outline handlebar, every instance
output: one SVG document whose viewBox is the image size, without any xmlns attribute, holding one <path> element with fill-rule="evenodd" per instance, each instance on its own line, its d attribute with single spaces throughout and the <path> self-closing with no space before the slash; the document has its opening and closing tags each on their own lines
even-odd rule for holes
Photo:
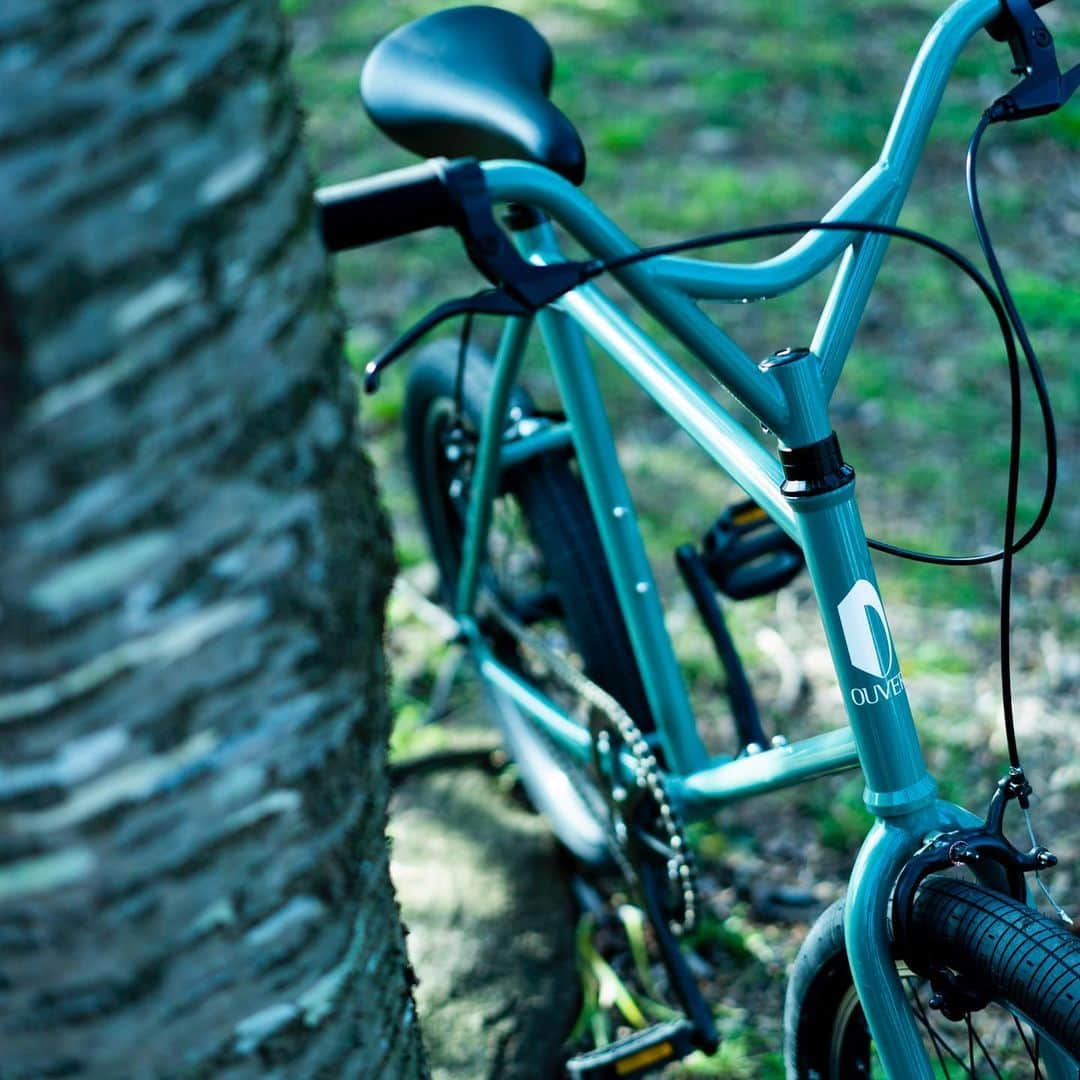
<svg viewBox="0 0 1080 1080">
<path fill-rule="evenodd" d="M 996 0 L 1000 13 L 987 23 L 985 9 L 977 24 L 947 24 L 943 16 L 916 62 L 882 154 L 903 187 L 909 180 L 915 157 L 910 147 L 921 145 L 940 96 L 954 54 L 977 25 L 983 25 L 993 37 L 1009 42 L 1017 62 L 1016 72 L 1025 76 L 1019 85 L 992 105 L 991 121 L 1018 119 L 1054 110 L 1066 101 L 1080 82 L 1080 66 L 1061 76 L 1050 36 L 1034 11 L 1051 0 Z M 466 212 L 466 205 L 485 199 L 483 174 L 474 166 L 470 174 L 462 167 L 469 158 L 453 162 L 437 157 L 412 166 L 318 190 L 315 195 L 323 241 L 329 252 L 340 252 L 434 227 L 454 227 L 473 236 L 470 256 L 493 281 L 488 267 L 502 242 L 491 222 L 482 238 L 461 228 L 465 218 L 475 227 L 478 211 Z M 940 50 L 947 59 L 935 67 L 930 63 Z M 920 129 L 913 138 L 906 130 L 914 124 Z M 490 218 L 490 201 L 484 215 Z"/>
<path fill-rule="evenodd" d="M 585 281 L 600 264 L 564 261 L 551 265 L 535 265 L 523 259 L 493 217 L 491 200 L 481 165 L 473 158 L 462 158 L 452 161 L 443 158 L 315 192 L 323 241 L 329 252 L 342 251 L 432 227 L 453 226 L 461 236 L 471 262 L 496 287 L 438 306 L 366 368 L 365 386 L 370 392 L 377 386 L 380 371 L 436 325 L 450 317 L 469 313 L 523 316 L 540 309 Z"/>
<path fill-rule="evenodd" d="M 328 251 L 337 252 L 435 227 L 454 225 L 458 213 L 451 198 L 446 174 L 447 160 L 439 157 L 419 164 L 318 190 L 314 197 L 319 211 L 322 238 Z"/>
</svg>

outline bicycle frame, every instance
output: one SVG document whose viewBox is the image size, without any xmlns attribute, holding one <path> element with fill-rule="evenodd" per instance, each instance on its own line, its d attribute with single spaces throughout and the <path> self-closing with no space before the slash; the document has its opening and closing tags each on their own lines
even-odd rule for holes
<svg viewBox="0 0 1080 1080">
<path fill-rule="evenodd" d="M 476 630 L 475 610 L 479 574 L 500 467 L 572 440 L 665 757 L 673 796 L 686 815 L 703 817 L 725 803 L 859 765 L 866 779 L 865 803 L 877 819 L 853 868 L 846 908 L 846 937 L 853 976 L 875 1043 L 890 1078 L 929 1080 L 932 1072 L 892 962 L 886 923 L 887 902 L 895 876 L 928 832 L 976 822 L 966 811 L 935 800 L 936 785 L 926 767 L 850 482 L 822 495 L 785 497 L 781 464 L 597 288 L 582 286 L 536 316 L 568 420 L 504 443 L 508 404 L 533 320 L 509 319 L 504 330 L 474 468 L 455 614 L 483 677 L 506 692 L 571 755 L 590 761 L 590 735 L 532 685 L 493 656 Z M 588 335 L 802 547 L 848 714 L 846 727 L 737 759 L 707 758 L 670 640 L 586 344 Z M 746 265 L 667 256 L 614 271 L 621 285 L 688 348 L 788 448 L 806 447 L 830 436 L 830 400 L 886 249 L 887 236 L 831 232 L 809 233 L 777 257 Z M 853 219 L 895 224 L 955 60 L 968 39 L 1000 11 L 998 0 L 959 0 L 934 24 L 913 65 L 879 160 L 824 217 L 826 221 Z M 802 284 L 840 259 L 840 265 L 808 352 L 756 364 L 699 309 L 695 300 L 775 297 Z M 612 259 L 638 248 L 575 187 L 539 165 L 503 160 L 483 165 L 493 200 L 525 204 L 546 212 L 596 256 Z M 516 234 L 521 251 L 535 263 L 562 260 L 553 229 L 546 221 Z"/>
</svg>

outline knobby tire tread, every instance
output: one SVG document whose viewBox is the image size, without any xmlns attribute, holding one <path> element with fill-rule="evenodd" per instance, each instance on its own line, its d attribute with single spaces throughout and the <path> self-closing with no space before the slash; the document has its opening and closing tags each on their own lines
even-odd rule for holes
<svg viewBox="0 0 1080 1080">
<path fill-rule="evenodd" d="M 975 980 L 1001 1001 L 1006 1001 L 1053 1038 L 1080 1063 L 1080 939 L 1062 923 L 970 880 L 936 875 L 920 885 L 913 912 L 913 933 L 936 961 Z M 864 1031 L 850 1018 L 847 1029 L 839 1030 L 841 1003 L 851 991 L 851 978 L 844 949 L 842 904 L 837 903 L 825 912 L 809 933 L 791 975 L 785 1009 L 785 1056 L 789 1077 L 827 1077 L 838 1046 L 848 1048 L 842 1059 L 851 1067 L 848 1055 L 856 1047 L 856 1056 L 865 1056 L 868 1042 Z"/>
<path fill-rule="evenodd" d="M 915 903 L 915 929 L 946 964 L 1001 992 L 1005 998 L 1038 1023 L 1053 1022 L 1048 1029 L 1072 1052 L 1080 1055 L 1080 940 L 1062 924 L 1050 920 L 1033 909 L 962 879 L 936 877 L 924 882 Z"/>
</svg>

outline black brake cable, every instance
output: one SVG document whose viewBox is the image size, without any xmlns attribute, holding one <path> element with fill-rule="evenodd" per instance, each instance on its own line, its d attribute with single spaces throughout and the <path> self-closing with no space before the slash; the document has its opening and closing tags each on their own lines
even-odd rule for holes
<svg viewBox="0 0 1080 1080">
<path fill-rule="evenodd" d="M 977 285 L 995 315 L 1011 369 L 1019 370 L 1019 362 L 1010 318 L 993 285 L 961 252 L 926 234 L 905 227 L 874 222 L 844 220 L 830 221 L 799 221 L 719 232 L 652 246 L 608 260 L 598 260 L 587 272 L 588 279 L 657 257 L 702 248 L 782 235 L 810 233 L 816 231 L 856 232 L 885 235 L 909 241 L 934 251 L 961 269 Z M 909 560 L 938 565 L 964 566 L 983 565 L 1002 561 L 1006 552 L 1002 549 L 978 555 L 946 556 L 911 550 L 876 539 L 868 539 L 868 546 L 885 553 Z M 1033 541 L 1045 523 L 1053 496 L 1053 489 L 1048 484 L 1037 519 L 1012 546 L 1013 555 Z M 1044 422 L 1049 413 L 1049 403 L 1047 398 Z"/>
<path fill-rule="evenodd" d="M 1056 488 L 1057 466 L 1055 425 L 1045 379 L 994 252 L 979 203 L 975 176 L 978 147 L 985 129 L 995 119 L 987 109 L 969 142 L 966 171 L 969 200 L 977 237 L 993 277 L 993 285 L 962 252 L 918 230 L 876 222 L 843 220 L 786 222 L 736 230 L 727 230 L 638 249 L 625 255 L 575 265 L 576 277 L 549 295 L 547 303 L 590 279 L 665 255 L 771 237 L 827 231 L 885 235 L 928 248 L 958 267 L 978 288 L 995 314 L 1008 360 L 1010 381 L 1010 450 L 1003 544 L 1001 550 L 977 555 L 945 556 L 907 549 L 868 537 L 868 547 L 903 559 L 936 565 L 969 566 L 1002 562 L 1000 625 L 1003 700 L 1009 757 L 1013 769 L 1022 774 L 1015 737 L 1012 703 L 1009 638 L 1013 557 L 1036 538 L 1049 516 Z M 1046 475 L 1043 496 L 1038 514 L 1018 542 L 1015 537 L 1018 505 L 1022 419 L 1020 368 L 1014 331 L 1021 343 L 1039 403 L 1046 446 Z M 374 387 L 378 370 L 439 322 L 455 314 L 467 314 L 460 341 L 454 395 L 459 404 L 464 387 L 464 371 L 473 315 L 496 310 L 469 304 L 490 297 L 487 292 L 442 306 L 411 330 L 386 356 L 369 367 L 370 390 Z"/>
<path fill-rule="evenodd" d="M 1058 467 L 1056 428 L 1049 392 L 1040 363 L 1005 278 L 992 244 L 982 211 L 978 193 L 976 175 L 978 150 L 983 133 L 992 121 L 988 111 L 981 119 L 969 143 L 965 172 L 969 203 L 977 238 L 1004 307 L 1023 351 L 1040 410 L 1044 432 L 1047 475 L 1042 503 L 1029 532 L 1037 533 L 1042 527 L 1050 512 L 1056 488 Z M 1019 551 L 1025 545 L 1022 541 L 1013 551 Z"/>
<path fill-rule="evenodd" d="M 643 248 L 629 254 L 595 262 L 584 276 L 591 278 L 666 255 L 756 239 L 817 231 L 858 232 L 896 237 L 930 249 L 958 267 L 975 283 L 994 312 L 1007 356 L 1010 384 L 1010 450 L 1002 549 L 993 552 L 967 556 L 942 556 L 908 549 L 871 538 L 867 541 L 869 547 L 903 559 L 937 565 L 966 566 L 1002 563 L 1000 623 L 1001 674 L 1005 732 L 1011 768 L 1021 770 L 1012 703 L 1010 640 L 1013 557 L 1039 535 L 1050 513 L 1056 489 L 1057 471 L 1056 431 L 1049 394 L 1040 365 L 996 258 L 979 202 L 976 181 L 977 152 L 982 135 L 991 121 L 989 112 L 982 117 L 969 143 L 966 165 L 968 196 L 977 237 L 993 278 L 993 286 L 963 253 L 928 235 L 901 226 L 865 221 L 800 221 L 718 232 Z M 1022 425 L 1020 367 L 1015 340 L 1019 339 L 1039 403 L 1046 449 L 1046 473 L 1043 495 L 1037 515 L 1020 539 L 1016 540 Z"/>
<path fill-rule="evenodd" d="M 1055 425 L 1048 390 L 1040 364 L 1005 279 L 986 227 L 977 190 L 977 155 L 982 136 L 992 120 L 989 109 L 980 120 L 969 143 L 965 171 L 968 196 L 975 231 L 1003 305 L 1023 350 L 1042 416 L 1046 449 L 1046 477 L 1043 501 L 1036 519 L 1028 532 L 1038 532 L 1048 517 L 1054 497 L 1057 477 L 1057 453 Z M 1001 679 L 1005 729 L 1010 763 L 1014 770 L 1021 770 L 1013 716 L 1010 655 L 1013 558 L 1020 546 L 1014 545 L 1019 492 L 1020 459 L 1022 435 L 1022 407 L 1020 397 L 1020 375 L 1018 365 L 1010 361 L 1011 407 L 1009 473 L 1004 530 L 1000 608 Z M 1026 798 L 1021 804 L 1026 814 Z"/>
<path fill-rule="evenodd" d="M 1010 765 L 1015 770 L 1022 769 L 1015 732 L 1011 672 L 1011 606 L 1015 531 L 1018 499 L 1022 426 L 1022 414 L 1019 365 L 1014 352 L 1009 359 L 1010 395 L 1010 445 L 1004 529 L 999 612 L 999 638 L 1003 719 Z M 968 150 L 966 171 L 969 199 L 977 233 L 980 222 L 984 227 L 978 238 L 985 253 L 990 246 L 974 184 L 974 172 L 979 142 L 990 121 L 985 113 L 974 131 Z M 1052 496 L 1051 478 L 1057 474 L 1047 467 L 1047 494 Z M 1023 802 L 1027 802 L 1026 792 Z"/>
<path fill-rule="evenodd" d="M 456 368 L 452 394 L 454 407 L 454 418 L 455 424 L 460 425 L 465 414 L 464 397 L 464 388 L 467 359 L 470 346 L 475 317 L 475 313 L 470 311 L 464 314 L 458 343 Z"/>
</svg>

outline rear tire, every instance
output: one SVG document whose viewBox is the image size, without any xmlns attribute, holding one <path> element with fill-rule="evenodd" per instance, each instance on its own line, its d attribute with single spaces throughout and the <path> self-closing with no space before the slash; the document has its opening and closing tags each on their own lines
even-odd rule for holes
<svg viewBox="0 0 1080 1080">
<path fill-rule="evenodd" d="M 955 972 L 969 976 L 994 995 L 994 1003 L 970 1017 L 975 1036 L 988 1048 L 986 1055 L 976 1041 L 975 1073 L 970 1068 L 968 1027 L 964 1021 L 949 1021 L 926 1005 L 929 988 L 902 965 L 898 966 L 932 1062 L 946 1061 L 949 1076 L 993 1076 L 992 1060 L 1001 1075 L 1012 1077 L 1059 1076 L 1047 1070 L 1048 1040 L 1055 1044 L 1060 1058 L 1071 1062 L 1071 1080 L 1080 1075 L 1080 941 L 1062 925 L 1005 896 L 966 880 L 936 875 L 923 883 L 916 898 L 913 929 L 937 960 Z M 785 1009 L 785 1058 L 788 1078 L 835 1080 L 882 1075 L 850 975 L 844 943 L 842 902 L 837 902 L 818 919 L 800 950 L 789 981 Z M 1042 1066 L 1032 1063 L 1031 1050 L 1037 1050 Z M 1028 1045 L 1013 1022 L 1020 1019 Z M 931 1027 L 940 1041 L 934 1050 Z"/>
<path fill-rule="evenodd" d="M 584 489 L 565 451 L 551 451 L 531 458 L 502 477 L 481 585 L 518 613 L 526 596 L 548 596 L 547 602 L 524 618 L 560 651 L 576 651 L 586 675 L 618 699 L 643 730 L 654 730 L 644 691 Z M 459 346 L 447 340 L 424 349 L 413 366 L 406 390 L 404 413 L 408 462 L 427 538 L 438 567 L 443 602 L 452 609 L 460 568 L 468 478 L 468 460 L 448 461 L 445 442 L 454 420 Z M 505 741 L 532 802 L 548 819 L 556 835 L 579 859 L 594 865 L 609 861 L 605 800 L 599 791 L 571 781 L 560 754 L 506 693 L 484 684 Z M 470 349 L 462 389 L 462 419 L 466 441 L 475 444 L 492 382 L 492 363 L 480 350 Z M 524 671 L 523 661 L 507 634 L 491 626 L 488 644 L 501 661 Z M 523 418 L 536 412 L 526 393 L 516 390 L 510 404 Z M 525 530 L 514 530 L 515 517 Z"/>
</svg>

